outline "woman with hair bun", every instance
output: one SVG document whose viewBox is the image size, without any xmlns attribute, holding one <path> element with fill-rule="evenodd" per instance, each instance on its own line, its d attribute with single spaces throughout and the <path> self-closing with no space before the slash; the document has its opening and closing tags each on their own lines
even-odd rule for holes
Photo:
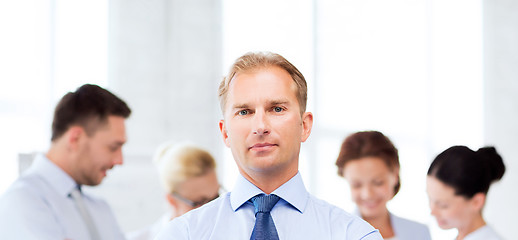
<svg viewBox="0 0 518 240">
<path fill-rule="evenodd" d="M 380 231 L 383 238 L 387 240 L 412 240 L 416 239 L 425 240 L 431 239 L 429 231 L 425 225 L 406 219 L 396 216 L 389 212 L 386 205 L 396 194 L 399 190 L 400 186 L 399 170 L 400 166 L 399 162 L 398 151 L 389 139 L 379 131 L 366 131 L 355 133 L 347 137 L 342 144 L 340 152 L 336 162 L 338 169 L 338 174 L 343 177 L 349 182 L 352 199 L 356 204 L 358 208 L 358 214 L 365 220 Z"/>
<path fill-rule="evenodd" d="M 427 184 L 427 191 L 430 203 L 431 213 L 436 219 L 440 228 L 445 229 L 457 228 L 458 232 L 457 240 L 498 240 L 502 239 L 485 221 L 482 215 L 482 211 L 485 204 L 486 198 L 489 188 L 492 183 L 501 179 L 505 172 L 505 166 L 501 157 L 494 147 L 486 147 L 478 149 L 476 152 L 465 146 L 453 146 L 440 153 L 433 161 L 428 171 Z"/>
</svg>

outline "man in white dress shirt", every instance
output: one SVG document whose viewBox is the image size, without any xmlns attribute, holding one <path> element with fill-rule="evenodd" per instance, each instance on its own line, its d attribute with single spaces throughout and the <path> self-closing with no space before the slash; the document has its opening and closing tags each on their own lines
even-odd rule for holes
<svg viewBox="0 0 518 240">
<path fill-rule="evenodd" d="M 156 238 L 160 240 L 187 239 L 197 240 L 218 239 L 267 239 L 298 240 L 302 239 L 357 240 L 382 240 L 380 233 L 363 220 L 312 196 L 305 189 L 298 167 L 301 143 L 309 137 L 313 121 L 313 114 L 306 111 L 307 87 L 303 75 L 290 63 L 280 55 L 271 53 L 249 53 L 237 59 L 226 78 L 222 82 L 219 90 L 220 102 L 224 118 L 219 124 L 224 143 L 230 148 L 240 173 L 237 183 L 232 191 L 205 205 L 171 221 Z"/>
<path fill-rule="evenodd" d="M 112 240 L 125 239 L 109 206 L 102 200 L 84 194 L 81 190 L 82 185 L 94 186 L 100 184 L 109 169 L 123 162 L 121 147 L 126 142 L 125 119 L 130 116 L 131 111 L 125 102 L 110 92 L 98 86 L 87 84 L 65 95 L 60 101 L 55 109 L 52 127 L 51 147 L 45 155 L 38 155 L 31 167 L 0 197 L 0 239 L 6 240 L 15 239 L 61 240 L 65 239 L 84 240 L 90 239 L 94 240 L 103 239 Z"/>
</svg>

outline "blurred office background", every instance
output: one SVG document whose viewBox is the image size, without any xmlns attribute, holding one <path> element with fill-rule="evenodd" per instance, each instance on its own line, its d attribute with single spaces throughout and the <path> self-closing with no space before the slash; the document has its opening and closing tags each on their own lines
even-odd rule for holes
<svg viewBox="0 0 518 240">
<path fill-rule="evenodd" d="M 189 141 L 207 148 L 217 158 L 219 177 L 226 189 L 231 189 L 238 173 L 229 150 L 222 143 L 218 127 L 221 117 L 217 95 L 217 86 L 233 60 L 246 52 L 266 50 L 282 54 L 302 71 L 309 84 L 309 110 L 315 114 L 315 123 L 311 137 L 302 147 L 300 171 L 310 192 L 347 210 L 354 209 L 346 182 L 337 176 L 334 164 L 342 140 L 350 133 L 362 130 L 379 130 L 388 135 L 400 150 L 402 189 L 389 206 L 395 214 L 429 224 L 435 239 L 454 239 L 455 231 L 441 231 L 430 216 L 425 188 L 426 170 L 434 156 L 451 145 L 466 145 L 474 149 L 487 145 L 495 145 L 507 164 L 507 172 L 502 181 L 491 188 L 484 214 L 488 222 L 507 239 L 513 239 L 514 216 L 518 216 L 518 194 L 515 187 L 518 182 L 518 26 L 518 2 L 511 0 L 287 0 L 281 1 L 219 0 L 0 0 L 0 195 L 17 178 L 24 165 L 20 165 L 20 154 L 26 157 L 35 152 L 44 152 L 48 149 L 53 108 L 61 96 L 84 83 L 94 83 L 109 89 L 127 101 L 134 112 L 127 123 L 129 141 L 124 148 L 125 164 L 112 170 L 101 186 L 89 190 L 106 198 L 114 210 L 124 231 L 135 230 L 153 222 L 165 211 L 166 206 L 151 159 L 156 147 L 165 141 Z"/>
</svg>

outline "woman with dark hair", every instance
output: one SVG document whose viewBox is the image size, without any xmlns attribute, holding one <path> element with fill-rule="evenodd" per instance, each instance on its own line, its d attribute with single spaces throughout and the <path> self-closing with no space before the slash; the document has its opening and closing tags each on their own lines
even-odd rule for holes
<svg viewBox="0 0 518 240">
<path fill-rule="evenodd" d="M 389 139 L 381 133 L 376 131 L 364 131 L 355 133 L 347 137 L 342 144 L 340 152 L 336 162 L 338 169 L 338 174 L 346 179 L 350 185 L 352 200 L 356 203 L 359 215 L 373 226 L 379 230 L 384 239 L 389 240 L 411 240 L 415 239 L 426 240 L 431 239 L 429 231 L 425 225 L 406 219 L 398 217 L 389 212 L 386 205 L 398 192 L 400 187 L 398 151 Z"/>
<path fill-rule="evenodd" d="M 457 240 L 500 240 L 501 238 L 491 227 L 487 225 L 482 215 L 482 210 L 484 206 L 489 188 L 492 182 L 500 180 L 505 172 L 505 166 L 502 159 L 494 147 L 486 147 L 478 149 L 476 152 L 464 146 L 453 146 L 444 151 L 437 156 L 432 163 L 428 171 L 427 184 L 427 191 L 430 202 L 431 213 L 436 219 L 439 226 L 443 229 L 457 228 L 458 232 Z"/>
</svg>

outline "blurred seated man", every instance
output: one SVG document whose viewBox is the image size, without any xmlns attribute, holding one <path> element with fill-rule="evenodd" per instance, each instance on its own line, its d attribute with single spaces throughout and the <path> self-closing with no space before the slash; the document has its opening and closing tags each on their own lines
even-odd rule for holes
<svg viewBox="0 0 518 240">
<path fill-rule="evenodd" d="M 166 198 L 172 210 L 165 214 L 154 224 L 142 230 L 127 234 L 128 240 L 149 240 L 153 239 L 167 222 L 218 197 L 220 187 L 215 171 L 216 164 L 214 159 L 210 153 L 196 146 L 185 144 L 176 145 L 167 143 L 159 147 L 155 155 L 154 160 L 157 166 L 162 184 L 166 193 Z"/>
</svg>

